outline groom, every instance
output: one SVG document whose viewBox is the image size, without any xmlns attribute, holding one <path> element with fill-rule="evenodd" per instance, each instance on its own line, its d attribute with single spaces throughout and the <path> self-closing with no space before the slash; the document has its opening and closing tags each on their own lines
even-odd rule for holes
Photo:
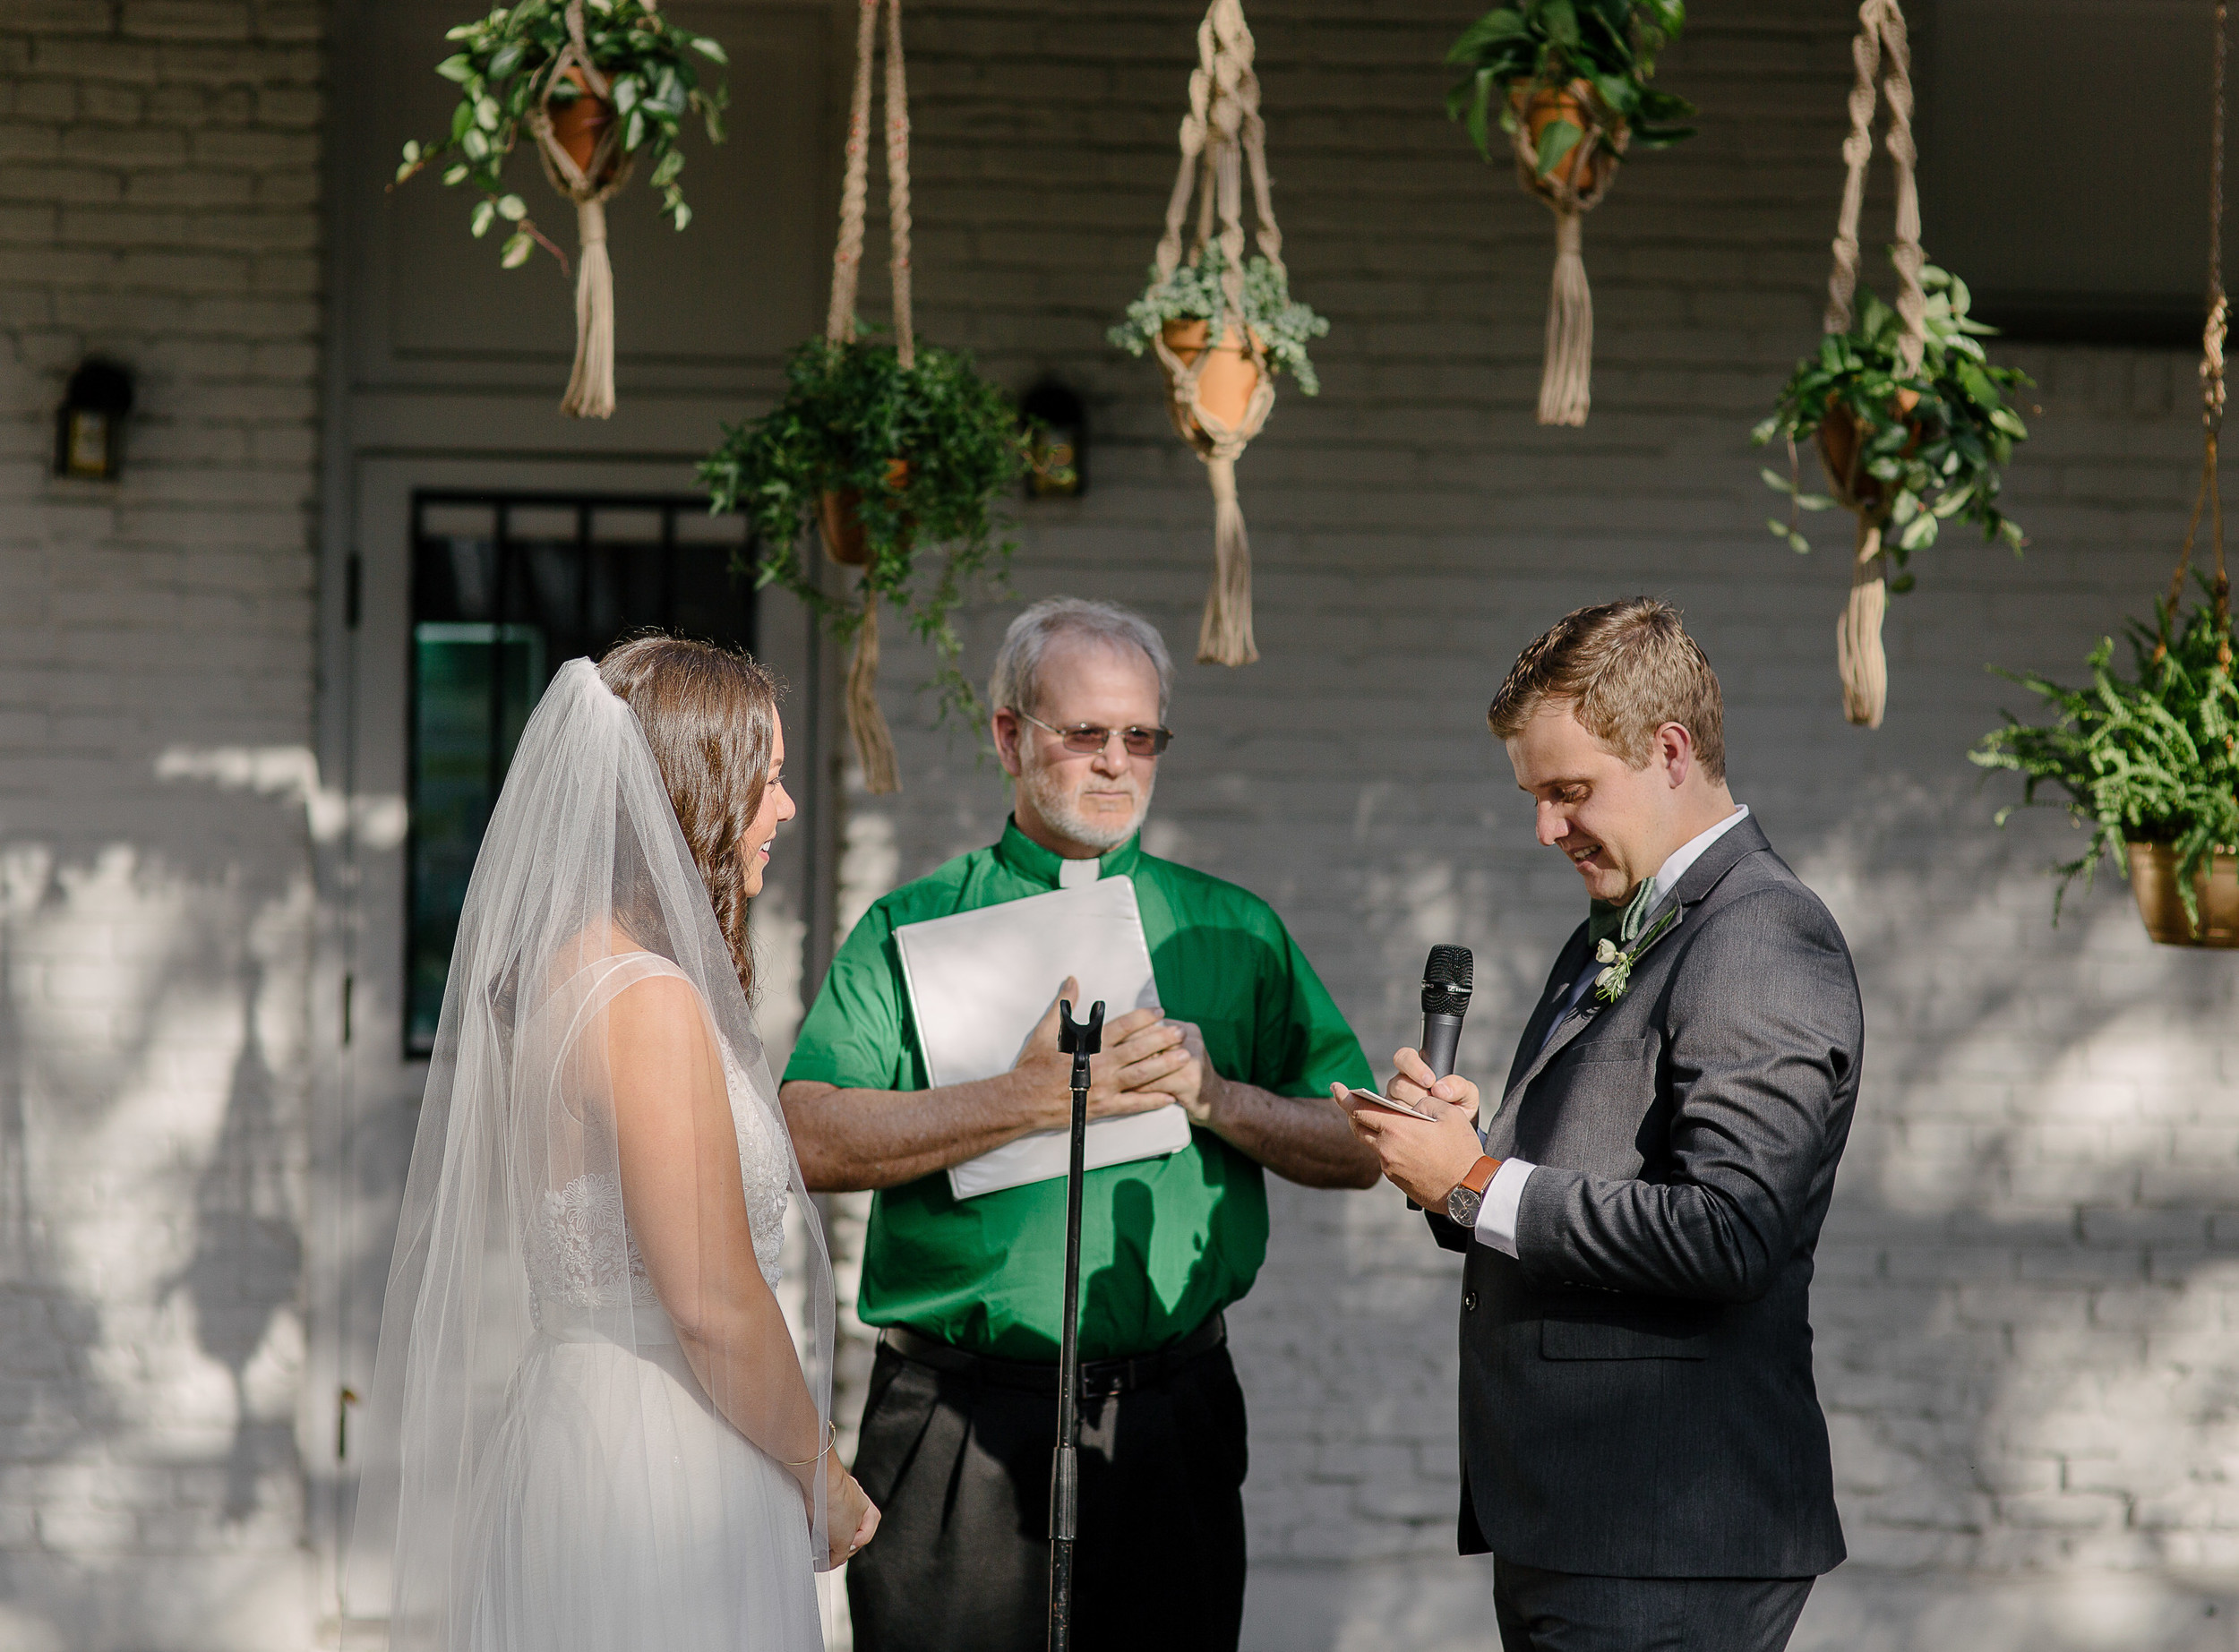
<svg viewBox="0 0 2239 1652">
<path fill-rule="evenodd" d="M 1392 1180 L 1428 1209 L 1439 1244 L 1466 1254 L 1462 1315 L 1463 1553 L 1495 1553 L 1495 1609 L 1504 1652 L 1627 1652 L 1664 1648 L 1776 1652 L 1786 1646 L 1814 1579 L 1844 1559 L 1824 1420 L 1814 1390 L 1808 1303 L 1814 1250 L 1857 1097 L 1864 1025 L 1852 963 L 1832 917 L 1780 860 L 1726 787 L 1720 691 L 1706 657 L 1666 603 L 1643 599 L 1575 611 L 1523 651 L 1488 716 L 1536 811 L 1538 838 L 1574 864 L 1596 910 L 1561 950 L 1500 1093 L 1482 1108 L 1473 1083 L 1433 1077 L 1413 1050 L 1401 1050 L 1392 1094 L 1437 1115 L 1431 1123 L 1368 1106 L 1352 1115 Z"/>
</svg>

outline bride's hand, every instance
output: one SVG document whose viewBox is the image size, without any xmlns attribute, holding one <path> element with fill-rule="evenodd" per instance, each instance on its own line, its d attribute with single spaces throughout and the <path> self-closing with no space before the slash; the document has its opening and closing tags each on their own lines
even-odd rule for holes
<svg viewBox="0 0 2239 1652">
<path fill-rule="evenodd" d="M 881 1514 L 853 1476 L 839 1465 L 836 1456 L 829 1457 L 825 1489 L 828 1526 L 828 1564 L 835 1569 L 870 1542 L 880 1521 Z"/>
</svg>

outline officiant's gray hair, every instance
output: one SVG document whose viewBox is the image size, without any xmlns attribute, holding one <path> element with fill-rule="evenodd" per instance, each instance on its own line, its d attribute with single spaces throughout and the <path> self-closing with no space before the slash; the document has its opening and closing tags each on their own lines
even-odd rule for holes
<svg viewBox="0 0 2239 1652">
<path fill-rule="evenodd" d="M 1173 663 L 1159 629 L 1136 612 L 1112 602 L 1059 596 L 1041 600 L 1023 611 L 1009 623 L 996 659 L 989 689 L 991 708 L 1038 714 L 1041 703 L 1040 666 L 1051 641 L 1062 635 L 1087 637 L 1116 646 L 1137 648 L 1149 659 L 1158 676 L 1161 721 L 1165 720 L 1174 674 Z"/>
</svg>

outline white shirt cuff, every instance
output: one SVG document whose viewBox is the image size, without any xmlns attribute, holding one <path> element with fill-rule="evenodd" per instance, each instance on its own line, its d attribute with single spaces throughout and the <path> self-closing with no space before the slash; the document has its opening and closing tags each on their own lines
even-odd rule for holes
<svg viewBox="0 0 2239 1652">
<path fill-rule="evenodd" d="M 1536 1165 L 1514 1158 L 1503 1160 L 1487 1190 L 1474 1228 L 1475 1240 L 1511 1257 L 1517 1256 L 1516 1228 L 1522 1194 Z"/>
</svg>

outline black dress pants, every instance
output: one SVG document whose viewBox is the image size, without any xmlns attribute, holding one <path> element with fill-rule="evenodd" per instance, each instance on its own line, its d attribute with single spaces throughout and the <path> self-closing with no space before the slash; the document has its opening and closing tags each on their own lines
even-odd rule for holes
<svg viewBox="0 0 2239 1652">
<path fill-rule="evenodd" d="M 937 1369 L 880 1345 L 873 1366 L 854 1473 L 883 1514 L 877 1536 L 847 1567 L 848 1593 L 858 1652 L 1043 1652 L 1047 1643 L 1050 1479 L 1058 1413 L 1054 1379 L 1045 1393 L 997 1385 L 969 1372 Z M 1085 1398 L 1081 1417 L 1079 1521 L 1075 1563 L 1073 1645 L 1082 1652 L 1234 1652 L 1240 1631 L 1245 1578 L 1245 1534 L 1240 1490 L 1247 1469 L 1246 1417 L 1231 1361 L 1223 1344 L 1120 1394 Z"/>
<path fill-rule="evenodd" d="M 1784 1652 L 1814 1579 L 1618 1578 L 1558 1572 L 1495 1558 L 1495 1605 L 1503 1652 Z"/>
</svg>

